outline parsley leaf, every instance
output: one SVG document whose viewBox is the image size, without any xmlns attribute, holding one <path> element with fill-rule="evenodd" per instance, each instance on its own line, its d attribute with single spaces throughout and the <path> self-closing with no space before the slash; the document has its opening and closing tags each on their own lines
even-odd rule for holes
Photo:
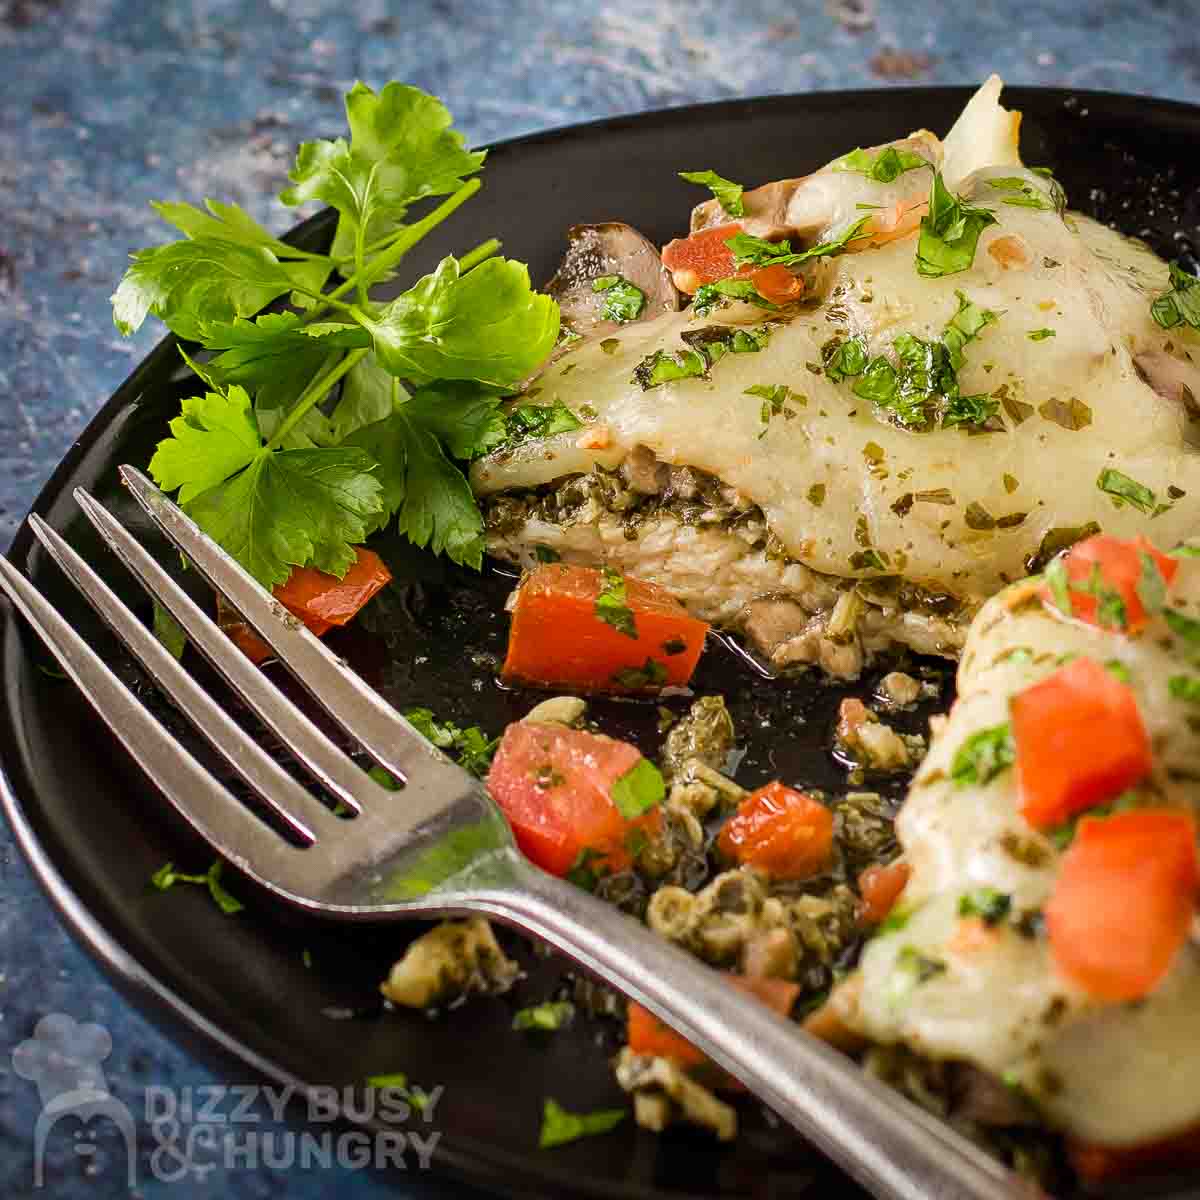
<svg viewBox="0 0 1200 1200">
<path fill-rule="evenodd" d="M 181 660 L 187 644 L 187 634 L 183 627 L 165 607 L 157 601 L 153 601 L 152 630 L 155 637 L 176 660 Z"/>
<path fill-rule="evenodd" d="M 702 285 L 694 294 L 692 306 L 696 315 L 704 316 L 711 312 L 714 307 L 723 306 L 727 300 L 740 300 L 774 312 L 779 306 L 761 296 L 752 279 L 731 277 Z"/>
<path fill-rule="evenodd" d="M 599 619 L 626 636 L 636 640 L 638 636 L 634 615 L 627 603 L 625 579 L 620 573 L 606 565 L 602 570 L 602 584 L 594 606 L 594 614 Z"/>
<path fill-rule="evenodd" d="M 378 318 L 363 316 L 362 323 L 374 336 L 375 353 L 383 367 L 393 374 L 424 384 L 435 379 L 472 379 L 502 387 L 512 386 L 535 370 L 553 350 L 559 331 L 559 311 L 553 299 L 531 290 L 527 266 L 505 259 L 490 259 L 463 275 L 455 258 L 447 257 L 429 274 L 386 306 Z"/>
<path fill-rule="evenodd" d="M 611 791 L 611 799 L 624 818 L 631 820 L 641 815 L 662 801 L 666 793 L 665 784 L 660 771 L 647 759 L 642 757 L 633 767 L 614 782 Z"/>
<path fill-rule="evenodd" d="M 860 147 L 834 162 L 832 170 L 862 174 L 879 183 L 890 183 L 907 171 L 932 166 L 927 160 L 918 154 L 889 145 L 873 156 Z"/>
<path fill-rule="evenodd" d="M 331 253 L 341 259 L 354 254 L 357 241 L 365 247 L 393 232 L 405 215 L 407 206 L 421 197 L 448 194 L 460 187 L 465 177 L 480 170 L 486 154 L 464 150 L 462 135 L 451 128 L 452 116 L 440 101 L 416 88 L 395 82 L 388 83 L 379 94 L 360 82 L 344 97 L 351 138 L 302 143 L 290 178 L 294 184 L 279 197 L 290 206 L 318 200 L 339 210 L 339 222 Z"/>
<path fill-rule="evenodd" d="M 632 321 L 640 316 L 645 307 L 646 297 L 643 291 L 621 275 L 606 275 L 592 280 L 592 291 L 605 294 L 601 315 L 606 319 L 621 323 Z"/>
<path fill-rule="evenodd" d="M 541 405 L 534 403 L 519 404 L 512 408 L 504 418 L 505 440 L 510 446 L 528 440 L 545 438 L 555 434 L 577 430 L 584 426 L 574 413 L 559 401 L 549 405 Z"/>
<path fill-rule="evenodd" d="M 600 1110 L 584 1114 L 577 1114 L 566 1111 L 552 1099 L 547 1098 L 544 1105 L 542 1125 L 539 1140 L 539 1148 L 544 1149 L 552 1148 L 581 1138 L 605 1133 L 613 1129 L 626 1118 L 625 1110 Z"/>
<path fill-rule="evenodd" d="M 884 985 L 884 996 L 889 1008 L 897 1009 L 906 1004 L 917 987 L 942 974 L 948 969 L 943 961 L 921 954 L 914 946 L 906 945 L 899 950 L 892 969 Z"/>
<path fill-rule="evenodd" d="M 354 546 L 364 541 L 381 510 L 381 487 L 372 458 L 360 449 L 348 446 L 276 451 L 261 449 L 243 472 L 202 492 L 187 507 L 189 516 L 268 589 L 287 580 L 293 566 L 310 565 L 341 578 L 357 558 Z"/>
<path fill-rule="evenodd" d="M 150 883 L 157 890 L 166 891 L 178 884 L 183 883 L 206 887 L 212 899 L 225 915 L 233 915 L 243 910 L 244 905 L 225 888 L 220 879 L 223 867 L 222 860 L 216 860 L 205 874 L 201 875 L 175 872 L 173 863 L 168 862 L 151 876 Z"/>
<path fill-rule="evenodd" d="M 470 488 L 461 470 L 448 459 L 435 432 L 424 423 L 431 406 L 401 403 L 389 417 L 358 430 L 346 439 L 344 447 L 358 447 L 377 462 L 382 508 L 374 525 L 383 526 L 394 512 L 399 531 L 418 547 L 429 547 L 435 554 L 445 554 L 455 562 L 479 568 L 483 560 L 483 521 Z"/>
<path fill-rule="evenodd" d="M 928 213 L 921 219 L 919 240 L 916 255 L 916 269 L 923 277 L 939 277 L 969 269 L 973 262 L 979 237 L 983 229 L 997 221 L 989 210 L 969 206 L 947 190 L 940 172 L 934 170 Z"/>
<path fill-rule="evenodd" d="M 488 739 L 480 727 L 473 725 L 463 729 L 452 722 L 437 722 L 431 709 L 420 707 L 404 711 L 404 717 L 415 729 L 437 747 L 453 754 L 464 769 L 481 778 L 486 774 L 490 766 L 492 757 L 499 742 L 499 738 Z"/>
<path fill-rule="evenodd" d="M 736 217 L 744 216 L 744 207 L 742 198 L 744 190 L 743 185 L 729 181 L 711 170 L 699 171 L 679 172 L 680 177 L 687 181 L 708 187 L 726 214 Z"/>
<path fill-rule="evenodd" d="M 1012 906 L 1012 897 L 991 887 L 981 886 L 959 896 L 958 912 L 961 917 L 980 917 L 988 925 L 997 924 L 1009 914 Z"/>
<path fill-rule="evenodd" d="M 1187 703 L 1200 705 L 1200 678 L 1192 676 L 1174 675 L 1168 678 L 1168 689 L 1170 697 Z"/>
<path fill-rule="evenodd" d="M 611 678 L 613 682 L 624 688 L 632 690 L 642 690 L 652 688 L 660 688 L 666 683 L 668 676 L 666 669 L 661 663 L 651 657 L 647 657 L 642 667 L 627 667 L 615 672 Z"/>
<path fill-rule="evenodd" d="M 1170 329 L 1184 323 L 1195 329 L 1200 329 L 1200 278 L 1182 270 L 1175 262 L 1169 268 L 1169 290 L 1154 300 L 1151 307 L 1151 316 L 1163 329 Z"/>
<path fill-rule="evenodd" d="M 818 243 L 805 250 L 793 253 L 788 239 L 773 242 L 740 232 L 725 241 L 725 245 L 734 254 L 736 265 L 773 265 L 794 266 L 821 256 L 835 256 L 844 252 L 849 242 L 859 237 L 871 218 L 863 217 L 826 242 Z"/>
<path fill-rule="evenodd" d="M 506 440 L 508 427 L 499 407 L 500 398 L 484 391 L 475 383 L 458 380 L 441 380 L 418 389 L 402 407 L 410 419 L 438 437 L 450 455 L 458 459 L 469 461 L 493 450 Z"/>
<path fill-rule="evenodd" d="M 558 1002 L 546 1002 L 519 1010 L 514 1016 L 511 1027 L 515 1031 L 556 1031 L 565 1027 L 573 1018 L 575 1010 L 574 1005 L 566 1000 Z"/>
<path fill-rule="evenodd" d="M 1030 331 L 1027 335 L 1028 339 L 1032 341 L 1042 341 L 1056 336 L 1056 330 L 1049 328 L 1041 328 L 1039 329 Z"/>
<path fill-rule="evenodd" d="M 986 784 L 1015 762 L 1015 748 L 1009 723 L 1005 722 L 999 725 L 979 730 L 966 739 L 955 754 L 951 767 L 951 777 L 958 786 Z"/>
<path fill-rule="evenodd" d="M 1097 477 L 1097 488 L 1115 498 L 1116 503 L 1128 502 L 1140 511 L 1155 516 L 1169 506 L 1158 506 L 1154 491 L 1113 468 L 1104 468 Z"/>
<path fill-rule="evenodd" d="M 138 330 L 149 313 L 159 317 L 174 332 L 185 339 L 201 340 L 205 323 L 226 322 L 252 315 L 277 298 L 293 289 L 298 282 L 291 270 L 266 248 L 204 237 L 155 247 L 137 252 L 112 298 L 114 324 L 125 337 Z"/>
<path fill-rule="evenodd" d="M 178 502 L 186 508 L 201 492 L 216 486 L 251 463 L 262 448 L 262 441 L 251 411 L 249 395 L 241 386 L 233 386 L 225 392 L 213 392 L 185 399 L 181 406 L 181 415 L 168 422 L 172 437 L 159 442 L 148 469 L 157 484 L 165 491 L 179 490 Z"/>
</svg>

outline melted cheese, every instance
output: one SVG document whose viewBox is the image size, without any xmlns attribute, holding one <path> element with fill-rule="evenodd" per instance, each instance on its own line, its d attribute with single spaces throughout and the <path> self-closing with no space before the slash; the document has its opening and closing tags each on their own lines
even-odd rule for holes
<svg viewBox="0 0 1200 1200">
<path fill-rule="evenodd" d="M 965 197 L 994 211 L 998 222 L 983 231 L 971 269 L 941 278 L 923 278 L 914 267 L 917 232 L 824 262 L 814 275 L 814 299 L 773 326 L 768 345 L 758 353 L 727 354 L 703 377 L 641 389 L 633 369 L 654 352 L 683 350 L 682 334 L 702 327 L 762 324 L 763 310 L 737 303 L 700 319 L 689 310 L 630 326 L 602 343 L 589 342 L 555 362 L 541 377 L 538 403 L 562 402 L 603 428 L 603 437 L 565 435 L 499 453 L 474 465 L 471 480 L 478 494 L 534 487 L 599 464 L 612 467 L 641 443 L 669 464 L 703 468 L 757 503 L 792 558 L 834 577 L 893 574 L 974 602 L 1021 576 L 1048 530 L 1096 522 L 1109 532 L 1128 536 L 1147 527 L 1147 515 L 1128 505 L 1118 508 L 1096 484 L 1101 471 L 1113 467 L 1167 499 L 1169 487 L 1188 495 L 1154 520 L 1154 534 L 1167 544 L 1192 532 L 1200 488 L 1200 458 L 1192 444 L 1184 385 L 1200 396 L 1199 338 L 1190 331 L 1165 333 L 1150 319 L 1150 298 L 1166 286 L 1166 266 L 1144 248 L 1080 216 L 1005 204 L 992 180 L 1016 176 L 1045 195 L 1046 181 L 1014 164 L 1013 119 L 996 103 L 998 81 L 985 87 L 945 143 Z M 872 355 L 885 354 L 902 332 L 936 340 L 957 311 L 959 293 L 1000 316 L 967 345 L 959 380 L 962 394 L 989 393 L 1003 402 L 1004 431 L 977 435 L 956 427 L 915 433 L 851 392 L 853 380 L 835 382 L 811 369 L 833 337 L 861 337 Z M 912 169 L 890 184 L 828 168 L 800 182 L 790 208 L 812 200 L 828 214 L 827 231 L 862 202 L 898 209 L 928 192 L 928 171 Z M 760 400 L 746 391 L 758 385 L 786 385 L 793 397 L 763 428 Z M 884 557 L 879 571 L 862 565 L 867 547 Z M 1172 381 L 1147 381 L 1137 359 Z M 824 485 L 823 503 L 810 500 L 811 485 Z M 979 509 L 1000 526 L 980 529 Z M 1000 161 L 981 168 L 981 153 Z"/>
<path fill-rule="evenodd" d="M 986 786 L 958 786 L 949 777 L 954 755 L 969 735 L 1007 720 L 1010 697 L 1055 670 L 1064 653 L 1125 664 L 1155 753 L 1155 802 L 1200 809 L 1200 735 L 1188 722 L 1189 706 L 1169 696 L 1167 678 L 1182 670 L 1182 653 L 1160 617 L 1134 638 L 1063 619 L 1036 603 L 1020 604 L 1030 585 L 1020 584 L 986 604 L 968 636 L 958 676 L 959 698 L 935 737 L 897 822 L 897 835 L 913 872 L 900 904 L 913 915 L 902 927 L 868 942 L 860 964 L 862 987 L 838 994 L 847 1022 L 878 1042 L 902 1042 L 933 1058 L 965 1060 L 1025 1088 L 1050 1123 L 1084 1139 L 1120 1146 L 1162 1137 L 1200 1121 L 1200 1039 L 1195 1030 L 1200 1007 L 1200 954 L 1193 943 L 1182 948 L 1170 973 L 1155 991 L 1138 1004 L 1104 1004 L 1094 1000 L 1056 971 L 1044 935 L 1022 935 L 1011 920 L 996 924 L 984 938 L 965 931 L 957 909 L 962 893 L 986 885 L 1012 896 L 1014 914 L 1041 909 L 1053 887 L 1061 853 L 1020 815 L 1015 771 L 1005 770 Z M 1182 561 L 1169 602 L 1194 616 L 1200 609 L 1200 560 Z M 909 989 L 897 988 L 897 960 L 908 948 L 945 965 L 946 970 Z"/>
</svg>

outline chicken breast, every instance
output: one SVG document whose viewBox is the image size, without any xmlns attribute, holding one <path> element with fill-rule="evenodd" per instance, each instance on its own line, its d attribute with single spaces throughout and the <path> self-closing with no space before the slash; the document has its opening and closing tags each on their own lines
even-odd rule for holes
<svg viewBox="0 0 1200 1200">
<path fill-rule="evenodd" d="M 1071 620 L 1037 598 L 1037 584 L 1021 582 L 987 602 L 970 631 L 958 673 L 958 699 L 934 738 L 897 821 L 897 835 L 912 872 L 889 929 L 867 943 L 858 969 L 832 1002 L 847 1026 L 880 1044 L 900 1043 L 928 1058 L 968 1063 L 1003 1081 L 1050 1125 L 1084 1141 L 1122 1147 L 1169 1137 L 1200 1121 L 1200 1041 L 1195 1034 L 1195 1014 L 1200 1003 L 1200 957 L 1194 944 L 1184 944 L 1158 986 L 1133 1003 L 1099 1000 L 1060 970 L 1041 918 L 1063 867 L 1065 840 L 1034 828 L 1023 815 L 1017 768 L 1003 765 L 985 785 L 953 778 L 956 757 L 970 737 L 1008 722 L 1012 698 L 1079 655 L 1106 665 L 1132 688 L 1154 754 L 1151 774 L 1125 795 L 1125 803 L 1200 814 L 1200 734 L 1194 707 L 1167 681 L 1194 673 L 1194 647 L 1159 614 L 1136 636 Z M 1168 609 L 1195 618 L 1200 611 L 1200 560 L 1183 559 L 1166 600 Z M 963 917 L 963 898 L 981 891 L 1004 902 L 1003 917 L 984 929 Z"/>
<path fill-rule="evenodd" d="M 835 661 L 830 646 L 852 642 L 858 651 L 831 673 L 854 676 L 864 656 L 894 644 L 954 655 L 978 604 L 1087 528 L 1127 535 L 1150 529 L 1164 545 L 1183 539 L 1195 525 L 1200 484 L 1198 335 L 1161 328 L 1151 318 L 1151 301 L 1168 286 L 1167 267 L 1145 247 L 1060 206 L 1057 184 L 1018 164 L 1015 115 L 1000 108 L 995 78 L 973 99 L 944 143 L 926 132 L 892 145 L 912 164 L 886 183 L 839 160 L 810 176 L 746 193 L 747 227 L 809 243 L 837 239 L 856 220 L 865 222 L 844 253 L 804 264 L 804 300 L 776 310 L 738 300 L 640 321 L 559 358 L 539 379 L 536 403 L 566 405 L 584 427 L 500 450 L 474 465 L 471 484 L 486 506 L 491 552 L 528 566 L 542 544 L 579 563 L 607 563 L 673 589 L 698 616 L 751 630 L 758 599 L 792 603 L 793 619 L 758 646 L 774 663 Z M 991 212 L 968 269 L 932 277 L 917 270 L 920 218 L 927 214 L 932 166 L 964 204 Z M 857 619 L 836 644 L 824 632 L 832 608 L 846 589 L 858 589 Z"/>
</svg>

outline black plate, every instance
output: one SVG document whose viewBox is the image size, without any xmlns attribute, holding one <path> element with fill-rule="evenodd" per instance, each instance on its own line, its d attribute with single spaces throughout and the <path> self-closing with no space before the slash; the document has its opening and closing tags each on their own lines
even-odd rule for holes
<svg viewBox="0 0 1200 1200">
<path fill-rule="evenodd" d="M 380 1011 L 376 985 L 412 930 L 347 929 L 291 918 L 240 882 L 250 913 L 227 919 L 195 888 L 165 896 L 147 893 L 147 877 L 167 859 L 194 867 L 210 857 L 171 817 L 72 688 L 37 669 L 47 656 L 6 609 L 0 651 L 0 760 L 7 775 L 6 808 L 18 840 L 65 921 L 136 1003 L 181 1035 L 198 1034 L 201 1048 L 278 1079 L 342 1086 L 391 1069 L 446 1090 L 438 1115 L 442 1163 L 507 1194 L 559 1197 L 767 1197 L 857 1194 L 832 1169 L 749 1107 L 737 1147 L 725 1151 L 686 1133 L 658 1139 L 630 1128 L 547 1153 L 534 1149 L 545 1095 L 577 1111 L 621 1103 L 605 1059 L 615 1045 L 614 1027 L 588 1022 L 539 1044 L 508 1030 L 512 1008 L 542 999 L 562 983 L 565 966 L 517 949 L 530 974 L 506 1000 L 475 1002 L 440 1019 Z M 414 275 L 492 233 L 541 280 L 553 273 L 569 223 L 622 218 L 660 242 L 683 230 L 697 191 L 675 178 L 677 168 L 713 166 L 730 177 L 756 182 L 804 172 L 857 145 L 875 144 L 923 127 L 944 131 L 970 93 L 964 89 L 905 89 L 722 102 L 552 131 L 496 146 L 488 161 L 485 192 L 419 246 L 406 269 Z M 1200 191 L 1200 108 L 1109 94 L 1013 89 L 1005 100 L 1025 113 L 1021 142 L 1026 162 L 1053 165 L 1074 204 L 1145 238 L 1162 254 L 1190 253 Z M 340 648 L 369 667 L 372 679 L 401 704 L 427 703 L 441 714 L 480 721 L 495 730 L 527 708 L 530 698 L 496 688 L 490 672 L 505 635 L 498 604 L 508 584 L 502 576 L 469 577 L 418 554 L 391 549 L 399 584 Z M 117 508 L 166 561 L 165 549 L 114 483 L 117 463 L 144 464 L 182 395 L 194 388 L 169 339 L 154 351 L 101 411 L 44 489 L 34 508 L 89 556 L 123 594 L 146 607 L 76 511 L 70 489 L 81 484 Z M 726 646 L 708 652 L 697 687 L 729 693 L 749 749 L 742 771 L 746 782 L 773 777 L 844 789 L 846 776 L 824 749 L 838 692 L 807 681 L 785 686 L 762 681 Z M 140 688 L 144 685 L 21 526 L 10 556 L 102 646 Z M 607 705 L 614 732 L 652 738 L 654 708 Z M 327 214 L 295 231 L 300 243 L 314 247 L 332 232 Z M 394 659 L 382 666 L 378 638 L 386 638 Z"/>
</svg>

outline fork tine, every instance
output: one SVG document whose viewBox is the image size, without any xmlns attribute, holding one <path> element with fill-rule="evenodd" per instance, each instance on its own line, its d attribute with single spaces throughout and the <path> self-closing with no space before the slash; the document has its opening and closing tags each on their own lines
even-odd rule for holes
<svg viewBox="0 0 1200 1200">
<path fill-rule="evenodd" d="M 361 813 L 363 797 L 386 804 L 389 793 L 366 774 L 263 674 L 230 640 L 108 510 L 82 489 L 75 489 L 75 499 L 112 550 L 147 589 L 184 628 L 192 642 L 259 717 L 323 785 L 357 813 Z"/>
<path fill-rule="evenodd" d="M 309 844 L 316 840 L 318 828 L 327 833 L 341 822 L 267 754 L 187 672 L 70 546 L 35 513 L 29 518 L 32 531 L 59 566 L 175 704 L 226 761 L 296 835 Z"/>
<path fill-rule="evenodd" d="M 0 586 L 125 748 L 186 821 L 236 867 L 263 882 L 285 878 L 286 859 L 300 853 L 254 815 L 177 742 L 41 594 L 7 559 L 0 555 Z"/>
<path fill-rule="evenodd" d="M 438 790 L 461 789 L 466 774 L 427 742 L 383 698 L 286 611 L 265 589 L 135 468 L 121 465 L 120 475 L 144 510 L 213 587 L 222 592 L 331 716 L 358 741 L 370 755 L 396 777 L 413 786 Z"/>
</svg>

